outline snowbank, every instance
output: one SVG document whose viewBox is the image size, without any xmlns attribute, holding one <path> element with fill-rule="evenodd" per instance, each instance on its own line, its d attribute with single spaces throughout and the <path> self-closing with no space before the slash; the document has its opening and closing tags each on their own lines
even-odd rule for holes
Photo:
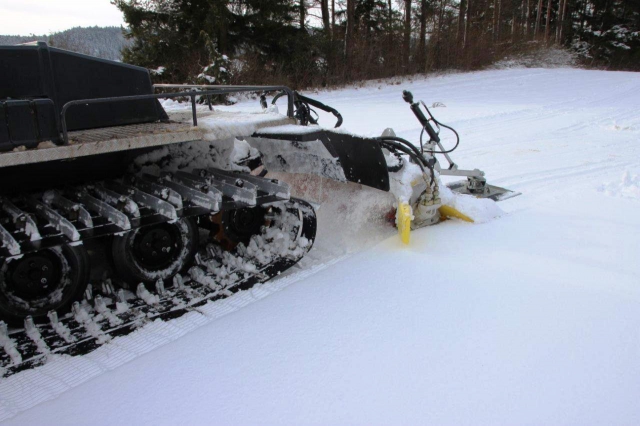
<svg viewBox="0 0 640 426">
<path fill-rule="evenodd" d="M 570 68 L 575 67 L 578 63 L 577 54 L 567 49 L 555 47 L 543 48 L 530 52 L 509 56 L 493 64 L 490 68 L 495 69 L 526 68 Z"/>
<path fill-rule="evenodd" d="M 630 198 L 631 199 L 640 200 L 640 176 L 636 174 L 633 174 L 627 170 L 618 181 L 608 183 L 599 187 L 599 191 L 609 196 Z"/>
</svg>

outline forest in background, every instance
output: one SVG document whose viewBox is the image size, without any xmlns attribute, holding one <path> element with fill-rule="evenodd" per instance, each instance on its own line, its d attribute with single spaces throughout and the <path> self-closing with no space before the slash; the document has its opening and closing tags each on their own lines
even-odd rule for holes
<svg viewBox="0 0 640 426">
<path fill-rule="evenodd" d="M 552 46 L 562 46 L 575 51 L 589 65 L 612 69 L 640 70 L 640 2 L 628 0 L 204 0 L 112 0 L 121 11 L 128 26 L 127 36 L 134 42 L 123 51 L 123 59 L 156 70 L 157 81 L 243 84 L 280 83 L 299 88 L 342 84 L 360 80 L 450 69 L 471 70 L 483 67 L 507 56 Z"/>
<path fill-rule="evenodd" d="M 586 66 L 619 70 L 640 70 L 640 1 L 636 0 L 111 0 L 122 11 L 127 28 L 75 28 L 46 36 L 0 36 L 0 45 L 45 39 L 51 45 L 108 59 L 120 60 L 149 68 L 155 82 L 172 82 L 210 84 L 285 84 L 296 88 L 334 86 L 362 80 L 454 69 L 461 70 L 479 69 L 508 57 L 530 54 L 558 47 L 572 51 Z"/>
</svg>

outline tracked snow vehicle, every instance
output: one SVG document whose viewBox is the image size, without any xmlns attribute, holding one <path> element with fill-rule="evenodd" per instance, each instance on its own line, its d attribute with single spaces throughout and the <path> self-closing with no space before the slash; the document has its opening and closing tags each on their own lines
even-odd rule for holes
<svg viewBox="0 0 640 426">
<path fill-rule="evenodd" d="M 0 373 L 6 375 L 44 363 L 50 353 L 83 354 L 152 320 L 176 318 L 212 300 L 220 299 L 280 274 L 300 260 L 311 248 L 316 234 L 316 215 L 311 204 L 292 196 L 288 182 L 271 178 L 268 171 L 315 175 L 341 182 L 351 182 L 388 192 L 399 174 L 412 166 L 418 173 L 410 179 L 410 195 L 399 199 L 397 226 L 405 236 L 411 226 L 436 223 L 442 215 L 437 173 L 467 176 L 469 181 L 455 190 L 500 200 L 511 192 L 486 184 L 480 171 L 459 171 L 448 156 L 451 166 L 442 170 L 434 156 L 445 152 L 430 122 L 408 92 L 404 96 L 431 139 L 419 149 L 388 131 L 380 138 L 369 139 L 319 128 L 312 109 L 320 108 L 343 120 L 336 110 L 281 86 L 212 86 L 152 85 L 147 69 L 76 54 L 38 43 L 16 46 L 0 46 L 0 348 Z M 213 110 L 210 101 L 213 96 L 243 92 L 261 92 L 264 111 L 253 113 L 230 113 Z M 288 96 L 286 115 L 270 112 L 264 93 Z M 190 110 L 164 108 L 159 99 L 185 99 Z"/>
</svg>

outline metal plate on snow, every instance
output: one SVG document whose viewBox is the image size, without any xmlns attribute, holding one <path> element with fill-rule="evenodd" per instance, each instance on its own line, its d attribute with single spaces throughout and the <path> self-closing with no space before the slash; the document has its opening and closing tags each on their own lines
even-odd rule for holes
<svg viewBox="0 0 640 426">
<path fill-rule="evenodd" d="M 469 192 L 467 188 L 467 180 L 462 181 L 458 181 L 447 184 L 447 187 L 456 193 L 474 196 L 478 198 L 488 198 L 498 202 L 521 195 L 521 193 L 504 188 L 488 184 L 486 184 L 484 194 L 477 194 Z"/>
</svg>

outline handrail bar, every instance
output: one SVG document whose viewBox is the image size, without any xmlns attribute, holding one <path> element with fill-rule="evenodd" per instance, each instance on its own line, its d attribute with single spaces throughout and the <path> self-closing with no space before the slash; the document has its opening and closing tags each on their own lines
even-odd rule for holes
<svg viewBox="0 0 640 426">
<path fill-rule="evenodd" d="M 154 84 L 153 88 L 169 89 L 170 88 L 185 88 L 208 89 L 227 89 L 243 91 L 262 91 L 266 92 L 271 91 L 278 91 L 285 92 L 288 97 L 288 106 L 287 115 L 292 119 L 294 112 L 295 92 L 290 88 L 286 86 L 259 86 L 237 85 L 212 85 L 190 84 Z"/>
<path fill-rule="evenodd" d="M 89 99 L 79 100 L 75 100 L 65 103 L 61 110 L 61 121 L 64 145 L 69 145 L 66 119 L 66 115 L 69 108 L 79 105 L 85 105 L 114 102 L 169 98 L 184 97 L 189 97 L 191 101 L 193 125 L 197 126 L 196 96 L 207 96 L 236 93 L 259 91 L 272 91 L 276 90 L 285 91 L 288 96 L 288 105 L 287 116 L 292 119 L 294 115 L 293 107 L 294 103 L 294 92 L 290 89 L 284 86 L 211 86 L 216 88 L 215 90 L 197 91 L 193 90 L 185 92 L 138 95 Z"/>
</svg>

